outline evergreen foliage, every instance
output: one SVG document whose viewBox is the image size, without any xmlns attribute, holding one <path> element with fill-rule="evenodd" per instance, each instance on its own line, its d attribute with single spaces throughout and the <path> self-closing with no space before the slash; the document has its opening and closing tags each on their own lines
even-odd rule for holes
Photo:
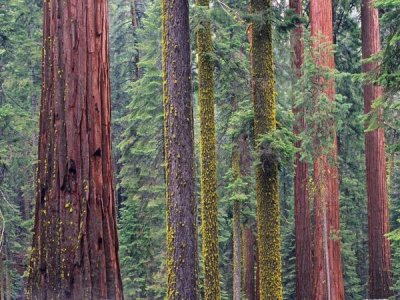
<svg viewBox="0 0 400 300">
<path fill-rule="evenodd" d="M 364 140 L 364 120 L 370 120 L 370 130 L 377 127 L 373 114 L 363 117 L 360 27 L 359 20 L 361 4 L 359 0 L 334 1 L 335 58 L 336 70 L 329 73 L 313 64 L 310 49 L 308 7 L 308 0 L 304 3 L 305 17 L 300 19 L 286 7 L 284 1 L 274 2 L 272 9 L 259 14 L 250 14 L 247 0 L 213 0 L 209 11 L 190 2 L 192 42 L 193 95 L 196 103 L 198 91 L 195 42 L 195 32 L 202 27 L 201 19 L 211 21 L 213 52 L 210 57 L 215 67 L 215 110 L 217 150 L 218 235 L 221 299 L 233 299 L 233 265 L 232 222 L 234 201 L 241 203 L 241 223 L 250 226 L 255 225 L 255 175 L 253 169 L 239 177 L 235 174 L 232 164 L 233 154 L 239 137 L 244 136 L 251 151 L 257 143 L 265 144 L 265 152 L 280 161 L 279 168 L 283 275 L 283 299 L 295 299 L 295 268 L 293 174 L 294 137 L 292 131 L 294 121 L 292 105 L 306 105 L 308 129 L 300 137 L 302 143 L 301 156 L 309 162 L 317 155 L 314 145 L 316 136 L 328 153 L 332 143 L 326 124 L 335 121 L 337 125 L 340 180 L 341 245 L 346 299 L 364 299 L 367 295 L 367 207 L 365 181 Z M 164 176 L 161 41 L 161 0 L 110 0 L 110 25 L 114 160 L 118 201 L 120 256 L 125 299 L 163 299 L 166 294 L 165 191 Z M 8 0 L 0 3 L 0 259 L 0 268 L 10 281 L 4 293 L 15 299 L 23 295 L 24 279 L 31 235 L 36 159 L 41 76 L 41 0 Z M 384 107 L 388 158 L 388 183 L 390 195 L 393 265 L 393 289 L 396 297 L 400 292 L 400 253 L 399 249 L 400 187 L 397 179 L 400 175 L 399 142 L 400 41 L 399 0 L 380 0 L 375 3 L 381 12 L 383 51 L 377 59 L 381 59 L 381 71 L 377 82 L 385 86 L 385 96 L 377 102 L 376 110 Z M 276 76 L 277 130 L 255 140 L 253 132 L 253 111 L 250 92 L 250 73 L 248 24 L 251 20 L 260 24 L 270 19 L 274 27 L 273 45 Z M 291 70 L 289 32 L 300 21 L 306 27 L 304 76 L 301 81 L 292 86 L 294 75 Z M 314 105 L 312 92 L 316 85 L 312 80 L 317 74 L 324 74 L 325 78 L 335 78 L 336 100 L 333 105 L 322 95 L 318 105 Z M 195 130 L 196 157 L 199 162 L 199 131 Z M 249 162 L 255 165 L 260 163 L 254 151 L 250 152 Z M 137 23 L 133 24 L 131 5 L 136 4 Z M 200 212 L 200 178 L 198 173 L 197 184 L 197 197 Z M 195 128 L 199 127 L 198 113 L 195 108 Z M 202 269 L 198 278 L 203 278 Z"/>
</svg>

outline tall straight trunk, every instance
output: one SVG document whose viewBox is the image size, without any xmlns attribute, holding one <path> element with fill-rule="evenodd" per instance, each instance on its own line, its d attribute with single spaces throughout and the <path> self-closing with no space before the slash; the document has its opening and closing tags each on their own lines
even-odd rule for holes
<svg viewBox="0 0 400 300">
<path fill-rule="evenodd" d="M 282 268 L 281 253 L 280 216 L 278 178 L 279 177 L 278 164 L 274 156 L 269 154 L 268 146 L 257 143 L 256 148 L 259 162 L 256 166 L 256 189 L 258 240 L 260 287 L 260 300 L 272 299 L 277 300 L 282 299 L 282 283 L 281 272 Z M 271 0 L 250 0 L 252 14 L 263 14 L 262 20 L 253 21 L 250 27 L 251 35 L 251 60 L 252 66 L 251 77 L 252 95 L 254 110 L 254 136 L 256 141 L 263 135 L 276 130 L 276 109 L 274 68 L 272 42 L 272 27 L 268 12 L 271 7 Z"/>
<path fill-rule="evenodd" d="M 233 300 L 241 300 L 241 277 L 242 279 L 241 266 L 242 253 L 241 244 L 241 224 L 240 220 L 241 212 L 241 204 L 239 200 L 234 200 L 233 207 Z"/>
<path fill-rule="evenodd" d="M 260 273 L 259 260 L 258 243 L 256 239 L 256 300 L 260 300 Z"/>
<path fill-rule="evenodd" d="M 114 192 L 112 175 L 110 122 L 111 116 L 109 70 L 108 9 L 107 1 L 52 0 L 44 2 L 42 93 L 40 116 L 40 139 L 38 145 L 38 166 L 34 232 L 28 282 L 28 299 L 123 299 L 118 254 L 118 244 Z"/>
<path fill-rule="evenodd" d="M 255 241 L 253 231 L 251 227 L 242 226 L 242 231 L 243 267 L 243 285 L 245 296 L 247 300 L 256 300 L 255 287 L 255 268 L 254 251 L 254 247 Z"/>
<path fill-rule="evenodd" d="M 237 300 L 241 300 L 242 271 L 242 241 L 241 218 L 241 201 L 234 198 L 233 203 L 233 271 L 233 299 Z M 234 149 L 232 153 L 232 167 L 234 174 L 234 180 L 250 175 L 251 171 L 251 156 L 249 146 L 246 133 L 242 133 L 234 139 Z M 235 99 L 233 106 L 234 110 L 238 110 L 238 103 Z"/>
<path fill-rule="evenodd" d="M 390 242 L 385 236 L 389 231 L 389 223 L 388 200 L 386 181 L 386 160 L 384 130 L 381 127 L 373 131 L 365 133 L 366 178 L 367 184 L 368 206 L 369 270 L 368 290 L 370 298 L 387 298 L 392 294 L 390 290 L 391 280 L 391 259 Z M 362 58 L 367 59 L 381 51 L 380 42 L 379 19 L 378 9 L 374 8 L 371 0 L 363 0 L 361 10 L 362 34 Z M 369 113 L 374 100 L 383 96 L 383 92 L 382 87 L 369 83 L 364 83 L 364 109 L 365 113 Z M 363 64 L 363 72 L 372 73 L 378 71 L 378 63 L 373 62 Z M 379 111 L 379 121 L 381 122 L 383 112 Z"/>
<path fill-rule="evenodd" d="M 214 107 L 214 66 L 211 56 L 212 52 L 211 29 L 211 24 L 209 20 L 201 20 L 202 26 L 196 34 L 198 57 L 199 103 L 200 125 L 200 142 L 201 184 L 202 247 L 204 267 L 204 298 L 207 300 L 216 299 L 220 299 L 220 285 L 218 243 L 218 215 L 217 192 L 216 155 L 216 145 Z M 196 4 L 200 7 L 209 8 L 209 0 L 197 0 Z"/>
<path fill-rule="evenodd" d="M 344 292 L 341 262 L 339 228 L 339 195 L 337 161 L 337 148 L 336 133 L 334 129 L 335 125 L 333 122 L 327 125 L 331 131 L 333 142 L 331 153 L 329 155 L 320 154 L 315 158 L 314 165 L 314 182 L 315 186 L 314 205 L 314 252 L 313 281 L 314 299 L 320 299 L 339 300 L 344 299 Z M 333 31 L 332 4 L 331 0 L 311 0 L 310 5 L 311 32 L 315 63 L 322 69 L 334 69 L 334 58 L 332 50 L 333 42 Z M 333 79 L 325 78 L 321 75 L 316 80 L 317 84 L 321 85 L 323 93 L 327 96 L 330 101 L 334 101 L 335 92 Z M 319 96 L 318 92 L 319 88 L 316 88 L 314 95 L 317 102 Z M 321 147 L 317 140 L 315 147 L 320 151 Z"/>
<path fill-rule="evenodd" d="M 312 243 L 311 234 L 311 218 L 309 200 L 309 195 L 307 187 L 308 175 L 308 164 L 304 161 L 300 160 L 301 154 L 297 153 L 295 159 L 294 193 L 295 211 L 295 234 L 296 256 L 296 295 L 297 299 L 302 300 L 308 299 L 312 293 L 312 260 L 311 247 Z M 291 34 L 291 40 L 293 52 L 292 57 L 292 65 L 296 81 L 302 77 L 302 68 L 304 59 L 303 24 L 298 24 Z M 304 107 L 294 107 L 293 111 L 296 119 L 296 122 L 293 129 L 294 134 L 298 135 L 302 133 L 306 126 L 304 116 Z M 300 17 L 302 16 L 302 0 L 289 0 L 289 7 L 294 10 L 296 14 Z M 295 146 L 301 148 L 301 141 L 296 141 Z"/>
<path fill-rule="evenodd" d="M 197 208 L 195 195 L 193 110 L 191 80 L 190 45 L 189 22 L 189 5 L 188 0 L 162 0 L 163 26 L 163 62 L 164 126 L 165 164 L 167 214 L 166 218 L 167 232 L 167 299 L 198 299 L 198 290 L 197 286 L 198 276 L 197 233 Z"/>
</svg>

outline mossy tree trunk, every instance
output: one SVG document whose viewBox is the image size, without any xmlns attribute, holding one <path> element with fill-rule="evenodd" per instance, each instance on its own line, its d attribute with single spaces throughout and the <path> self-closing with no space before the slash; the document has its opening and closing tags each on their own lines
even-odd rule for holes
<svg viewBox="0 0 400 300">
<path fill-rule="evenodd" d="M 212 58 L 211 22 L 205 17 L 201 22 L 200 28 L 196 34 L 198 58 L 199 102 L 200 124 L 200 142 L 201 184 L 202 247 L 204 267 L 204 297 L 206 300 L 211 299 L 220 299 L 219 271 L 218 222 L 217 185 L 216 162 L 216 138 L 215 133 L 214 92 L 214 66 Z M 198 6 L 208 10 L 209 6 L 209 0 L 196 0 Z"/>
<path fill-rule="evenodd" d="M 311 234 L 311 217 L 309 201 L 309 195 L 307 187 L 308 175 L 308 164 L 301 160 L 301 154 L 297 153 L 295 159 L 294 193 L 295 211 L 295 233 L 296 255 L 296 295 L 297 299 L 302 300 L 308 299 L 312 293 L 312 260 L 311 247 L 312 243 Z M 304 58 L 303 25 L 299 23 L 291 34 L 292 58 L 292 65 L 296 81 L 302 77 L 302 69 Z M 299 135 L 304 131 L 306 126 L 304 116 L 304 107 L 294 107 L 293 111 L 296 119 L 293 130 L 295 135 Z M 290 0 L 289 5 L 300 18 L 302 15 L 302 0 Z M 296 141 L 295 146 L 301 148 L 301 141 Z"/>
<path fill-rule="evenodd" d="M 197 208 L 195 194 L 194 147 L 192 91 L 191 81 L 190 45 L 189 22 L 189 5 L 188 0 L 162 0 L 163 26 L 163 85 L 165 165 L 167 214 L 166 218 L 167 232 L 167 299 L 198 299 L 198 266 L 197 243 Z"/>
<path fill-rule="evenodd" d="M 314 250 L 313 273 L 313 299 L 331 299 L 340 300 L 344 299 L 344 293 L 340 247 L 339 202 L 339 182 L 337 164 L 337 145 L 335 125 L 332 118 L 332 122 L 327 122 L 324 135 L 329 135 L 333 142 L 328 156 L 325 152 L 317 139 L 315 147 L 318 153 L 314 161 Z M 311 32 L 314 58 L 316 64 L 322 71 L 334 69 L 334 58 L 332 50 L 333 44 L 332 0 L 311 0 L 310 7 Z M 321 74 L 315 81 L 317 85 L 314 93 L 315 101 L 324 94 L 330 101 L 334 101 L 335 95 L 334 80 Z"/>
<path fill-rule="evenodd" d="M 278 163 L 274 157 L 268 154 L 267 146 L 257 143 L 256 150 L 258 162 L 256 166 L 256 191 L 258 247 L 259 256 L 260 300 L 272 299 L 277 300 L 282 299 L 282 281 L 281 274 L 282 270 L 281 253 L 280 216 L 278 179 L 279 175 Z M 262 14 L 262 20 L 253 21 L 250 27 L 251 32 L 251 62 L 252 66 L 251 77 L 252 94 L 254 109 L 254 136 L 256 141 L 263 135 L 276 130 L 276 109 L 274 68 L 272 42 L 272 30 L 271 21 L 268 16 L 271 5 L 271 0 L 251 0 L 251 14 Z"/>
<path fill-rule="evenodd" d="M 112 173 L 110 121 L 111 116 L 109 70 L 108 9 L 107 1 L 52 0 L 44 1 L 42 94 L 40 116 L 40 135 L 38 157 L 37 192 L 32 253 L 30 262 L 27 294 L 29 299 L 123 299 L 119 265 L 115 202 Z"/>
<path fill-rule="evenodd" d="M 385 236 L 389 231 L 389 222 L 388 199 L 386 180 L 386 161 L 384 129 L 381 127 L 365 134 L 366 180 L 367 184 L 368 206 L 369 267 L 369 278 L 368 282 L 369 298 L 379 299 L 388 298 L 392 294 L 390 290 L 391 280 L 391 259 L 390 242 Z M 380 40 L 379 17 L 378 10 L 374 8 L 372 0 L 363 0 L 361 10 L 362 34 L 362 58 L 367 59 L 380 52 Z M 383 92 L 382 87 L 369 83 L 364 83 L 364 107 L 365 113 L 369 113 L 374 100 L 383 96 Z M 370 73 L 379 72 L 378 63 L 368 63 L 363 65 L 363 71 Z M 379 123 L 382 119 L 382 111 L 379 111 Z"/>
</svg>

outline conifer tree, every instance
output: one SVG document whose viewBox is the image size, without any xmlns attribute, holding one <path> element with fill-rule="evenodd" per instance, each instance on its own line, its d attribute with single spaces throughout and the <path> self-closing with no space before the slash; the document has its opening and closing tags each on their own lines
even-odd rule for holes
<svg viewBox="0 0 400 300">
<path fill-rule="evenodd" d="M 388 298 L 391 294 L 390 288 L 391 282 L 391 258 L 390 245 L 389 241 L 385 235 L 389 232 L 389 223 L 388 200 L 386 181 L 386 157 L 384 131 L 382 127 L 382 112 L 380 108 L 378 112 L 378 128 L 372 131 L 366 132 L 365 139 L 366 178 L 368 201 L 368 220 L 369 270 L 368 289 L 370 298 Z M 373 3 L 369 0 L 363 0 L 361 6 L 362 38 L 362 55 L 363 59 L 368 59 L 380 52 L 380 34 L 378 10 L 373 7 Z M 370 113 L 375 100 L 383 96 L 383 91 L 381 86 L 377 86 L 370 83 L 364 83 L 364 109 L 366 114 Z M 371 73 L 378 71 L 378 64 L 373 62 L 363 63 L 363 71 Z"/>
<path fill-rule="evenodd" d="M 96 2 L 90 1 L 68 1 L 57 0 L 44 2 L 42 98 L 40 116 L 39 162 L 36 187 L 37 191 L 34 232 L 28 282 L 28 299 L 122 299 L 122 287 L 119 267 L 115 201 L 112 174 L 110 122 L 111 116 L 108 50 L 108 8 L 107 1 Z"/>
<path fill-rule="evenodd" d="M 255 244 L 253 230 L 254 229 L 243 226 L 242 229 L 242 250 L 243 248 L 242 254 L 243 260 L 242 258 L 243 264 L 243 287 L 245 296 L 247 300 L 256 300 L 255 289 L 255 274 L 254 245 Z"/>
<path fill-rule="evenodd" d="M 241 205 L 240 200 L 236 199 L 233 202 L 233 218 L 232 222 L 233 232 L 232 237 L 233 235 L 233 300 L 241 300 L 242 267 L 241 269 L 242 254 L 242 250 L 241 243 L 242 245 L 241 236 Z M 241 174 L 240 167 L 240 154 L 238 149 L 232 154 L 232 168 L 234 173 L 235 178 L 240 178 Z"/>
<path fill-rule="evenodd" d="M 201 205 L 202 227 L 202 248 L 204 267 L 204 299 L 220 299 L 218 245 L 218 214 L 217 191 L 216 154 L 216 149 L 214 101 L 214 66 L 212 58 L 211 24 L 206 13 L 204 13 L 198 30 L 196 34 L 198 57 L 199 102 L 200 126 L 200 152 L 201 174 Z M 208 11 L 209 5 L 209 0 L 197 0 L 197 6 Z"/>
<path fill-rule="evenodd" d="M 197 208 L 195 194 L 194 145 L 192 92 L 191 81 L 189 18 L 189 4 L 187 0 L 162 0 L 163 29 L 163 76 L 164 132 L 165 177 L 166 181 L 167 237 L 167 299 L 198 299 L 197 240 Z"/>
<path fill-rule="evenodd" d="M 295 215 L 296 263 L 296 295 L 297 299 L 302 300 L 307 299 L 312 293 L 312 264 L 311 247 L 312 243 L 311 236 L 311 217 L 309 203 L 309 194 L 307 189 L 308 169 L 308 165 L 306 161 L 301 160 L 301 154 L 296 152 L 295 165 L 294 190 Z M 296 81 L 301 78 L 304 58 L 303 25 L 299 23 L 292 32 L 291 39 L 293 51 L 292 58 L 292 65 Z M 294 113 L 296 117 L 294 129 L 294 133 L 298 135 L 305 130 L 304 107 L 294 107 Z M 291 0 L 288 4 L 300 18 L 302 15 L 302 0 Z M 296 141 L 296 147 L 301 147 L 301 141 Z"/>
<path fill-rule="evenodd" d="M 250 36 L 251 50 L 250 54 L 252 67 L 251 74 L 252 95 L 254 110 L 254 137 L 256 141 L 256 158 L 258 162 L 256 166 L 256 186 L 258 249 L 258 258 L 260 293 L 260 300 L 274 299 L 278 300 L 283 298 L 281 271 L 282 273 L 281 250 L 280 217 L 278 176 L 278 162 L 266 144 L 258 143 L 261 137 L 276 130 L 276 117 L 275 86 L 274 67 L 272 41 L 272 29 L 270 13 L 272 1 L 268 0 L 251 0 L 251 11 L 253 18 L 250 28 L 251 32 Z"/>
<path fill-rule="evenodd" d="M 344 299 L 344 293 L 341 262 L 339 220 L 339 182 L 337 164 L 337 145 L 335 125 L 331 117 L 329 122 L 325 125 L 326 133 L 318 132 L 314 146 L 317 150 L 317 155 L 314 159 L 314 251 L 313 278 L 313 290 L 315 299 Z M 334 81 L 322 73 L 331 71 L 334 67 L 333 44 L 333 33 L 332 2 L 328 0 L 311 0 L 310 5 L 310 13 L 313 56 L 316 64 L 320 71 L 316 75 L 315 81 L 314 100 L 317 105 L 321 101 L 334 101 L 335 94 Z M 327 135 L 327 141 L 332 141 L 332 145 L 327 146 L 318 136 Z M 316 130 L 323 130 L 323 127 Z"/>
</svg>

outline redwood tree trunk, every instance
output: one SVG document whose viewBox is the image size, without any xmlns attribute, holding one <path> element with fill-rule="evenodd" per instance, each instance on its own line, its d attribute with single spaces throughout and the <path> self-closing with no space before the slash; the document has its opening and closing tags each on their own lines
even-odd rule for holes
<svg viewBox="0 0 400 300">
<path fill-rule="evenodd" d="M 195 192 L 193 112 L 191 80 L 189 17 L 189 7 L 188 0 L 163 0 L 162 4 L 163 10 L 163 54 L 164 132 L 166 176 L 167 220 L 167 299 L 198 299 L 197 283 L 198 279 L 197 262 L 197 220 Z"/>
<path fill-rule="evenodd" d="M 330 129 L 326 133 L 332 135 L 333 142 L 332 149 L 329 156 L 320 153 L 315 159 L 314 164 L 314 182 L 315 186 L 314 205 L 314 250 L 313 283 L 314 299 L 320 299 L 339 300 L 344 299 L 344 292 L 341 262 L 340 243 L 338 170 L 337 169 L 337 146 L 335 126 L 334 121 L 325 125 Z M 332 0 L 311 0 L 310 5 L 311 32 L 315 62 L 321 70 L 330 69 L 334 69 L 334 58 L 332 50 L 333 42 Z M 334 101 L 335 92 L 333 79 L 325 78 L 322 74 L 316 79 L 316 83 L 322 87 L 322 92 L 327 96 L 330 101 Z M 318 140 L 317 139 L 316 144 L 317 152 L 322 150 Z M 314 93 L 316 102 L 319 96 L 317 86 Z"/>
<path fill-rule="evenodd" d="M 308 173 L 308 164 L 304 161 L 300 160 L 301 154 L 297 152 L 295 160 L 294 192 L 295 212 L 295 234 L 296 256 L 296 298 L 300 300 L 308 299 L 312 293 L 312 262 L 311 247 L 312 243 L 311 234 L 311 219 L 309 201 L 309 195 L 307 187 Z M 302 68 L 304 60 L 303 25 L 299 23 L 292 33 L 291 40 L 293 51 L 292 64 L 296 80 L 302 76 Z M 294 107 L 293 111 L 295 115 L 296 121 L 293 131 L 297 135 L 301 134 L 304 130 L 306 126 L 304 116 L 304 107 Z M 302 0 L 290 0 L 289 5 L 296 13 L 300 18 L 302 15 Z M 301 148 L 301 141 L 296 141 L 295 146 Z"/>
<path fill-rule="evenodd" d="M 28 278 L 28 298 L 35 299 L 123 299 L 118 257 L 118 244 L 112 172 L 111 165 L 110 102 L 108 20 L 107 1 L 52 0 L 43 2 L 44 15 L 43 32 L 43 82 L 40 120 L 39 160 L 37 182 L 37 191 L 33 245 Z"/>
<path fill-rule="evenodd" d="M 242 231 L 243 267 L 243 285 L 245 296 L 247 300 L 256 300 L 255 287 L 255 265 L 254 254 L 255 256 L 254 250 L 255 240 L 254 235 L 252 229 L 245 226 L 243 226 Z"/>
<path fill-rule="evenodd" d="M 385 236 L 389 231 L 389 223 L 388 200 L 386 181 L 386 160 L 384 131 L 381 127 L 365 134 L 366 170 L 368 205 L 368 226 L 369 248 L 369 278 L 368 282 L 369 298 L 388 298 L 391 294 L 390 288 L 391 282 L 391 261 L 390 242 Z M 371 0 L 363 0 L 361 12 L 362 30 L 362 58 L 367 59 L 376 54 L 380 51 L 380 42 L 379 17 L 378 10 L 374 8 Z M 383 96 L 382 87 L 374 85 L 371 83 L 364 84 L 364 107 L 365 113 L 370 112 L 372 104 L 376 98 Z M 363 65 L 363 72 L 378 72 L 378 63 L 368 63 Z M 379 118 L 383 117 L 381 111 L 380 114 Z"/>
</svg>

